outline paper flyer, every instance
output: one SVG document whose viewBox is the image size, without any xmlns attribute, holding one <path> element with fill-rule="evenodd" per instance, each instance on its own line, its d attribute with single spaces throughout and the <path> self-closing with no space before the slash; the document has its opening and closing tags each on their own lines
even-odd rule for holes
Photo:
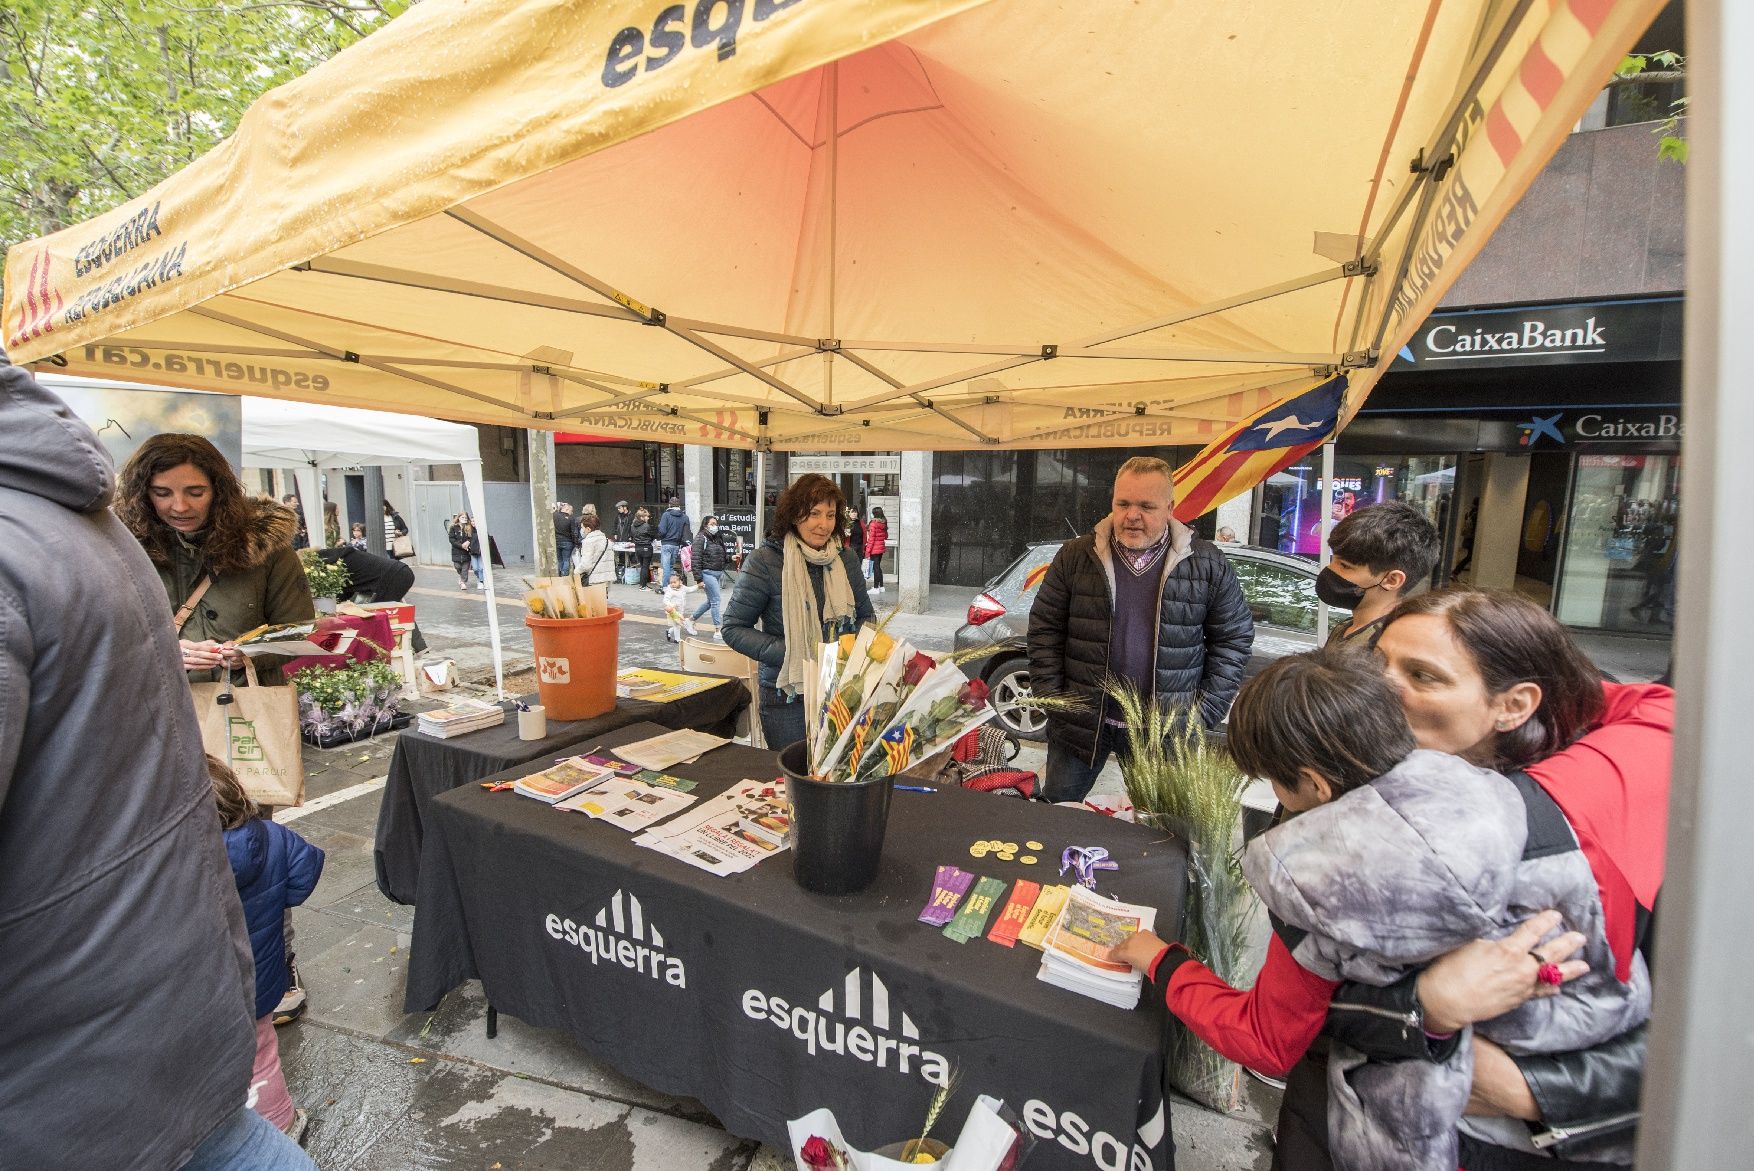
<svg viewBox="0 0 1754 1171">
<path fill-rule="evenodd" d="M 631 832 L 645 829 L 694 803 L 695 798 L 688 794 L 613 775 L 608 779 L 556 804 L 555 808 L 579 812 Z"/>
<path fill-rule="evenodd" d="M 667 822 L 636 837 L 634 843 L 669 855 L 720 876 L 738 873 L 786 849 L 785 831 L 790 827 L 790 811 L 778 787 L 771 782 L 745 781 Z"/>
<path fill-rule="evenodd" d="M 617 677 L 618 688 L 624 696 L 656 703 L 668 703 L 702 691 L 735 681 L 727 677 L 706 677 L 687 675 L 650 668 L 623 670 Z"/>
</svg>

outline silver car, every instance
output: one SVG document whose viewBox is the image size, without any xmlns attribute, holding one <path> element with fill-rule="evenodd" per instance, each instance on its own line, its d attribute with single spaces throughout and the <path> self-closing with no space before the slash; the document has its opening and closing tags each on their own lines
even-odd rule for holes
<svg viewBox="0 0 1754 1171">
<path fill-rule="evenodd" d="M 1014 735 L 1033 740 L 1045 739 L 1045 716 L 1026 702 L 1030 698 L 1028 666 L 1025 650 L 1030 606 L 1051 562 L 1065 541 L 1033 544 L 970 603 L 966 624 L 955 633 L 955 650 L 992 647 L 992 654 L 964 662 L 964 671 L 987 682 L 998 722 Z M 1255 622 L 1255 636 L 1246 675 L 1252 675 L 1274 659 L 1314 648 L 1317 600 L 1313 586 L 1320 567 L 1313 559 L 1258 547 L 1224 544 L 1217 546 L 1231 561 Z M 1345 622 L 1350 613 L 1330 608 L 1330 623 Z"/>
</svg>

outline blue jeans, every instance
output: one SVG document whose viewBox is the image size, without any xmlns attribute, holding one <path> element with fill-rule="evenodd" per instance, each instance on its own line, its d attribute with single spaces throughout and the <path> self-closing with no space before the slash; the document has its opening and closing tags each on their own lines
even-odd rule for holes
<svg viewBox="0 0 1754 1171">
<path fill-rule="evenodd" d="M 1122 769 L 1126 767 L 1130 754 L 1125 729 L 1113 727 L 1105 722 L 1098 732 L 1095 757 L 1092 763 L 1086 763 L 1081 754 L 1054 736 L 1050 723 L 1048 755 L 1042 789 L 1042 799 L 1051 802 L 1082 801 L 1088 794 L 1111 753 L 1117 754 Z"/>
<path fill-rule="evenodd" d="M 293 1140 L 252 1109 L 244 1107 L 223 1124 L 198 1147 L 181 1171 L 317 1171 L 317 1165 Z"/>
<path fill-rule="evenodd" d="M 681 545 L 671 544 L 662 544 L 660 548 L 660 575 L 659 584 L 660 588 L 668 588 L 671 575 L 673 571 L 681 573 L 680 558 Z"/>
<path fill-rule="evenodd" d="M 770 750 L 777 752 L 789 745 L 805 739 L 806 717 L 801 697 L 794 697 L 790 702 L 775 688 L 764 685 L 760 688 L 760 716 L 764 736 Z"/>
<path fill-rule="evenodd" d="M 721 582 L 722 570 L 704 570 L 700 573 L 706 592 L 706 599 L 692 616 L 692 620 L 696 620 L 710 611 L 714 625 L 718 627 L 721 623 Z"/>
<path fill-rule="evenodd" d="M 478 582 L 484 582 L 483 569 L 483 563 L 480 555 L 476 555 L 471 558 L 471 562 L 475 576 Z"/>
<path fill-rule="evenodd" d="M 563 576 L 569 573 L 575 547 L 569 542 L 557 543 L 557 556 L 558 574 Z"/>
</svg>

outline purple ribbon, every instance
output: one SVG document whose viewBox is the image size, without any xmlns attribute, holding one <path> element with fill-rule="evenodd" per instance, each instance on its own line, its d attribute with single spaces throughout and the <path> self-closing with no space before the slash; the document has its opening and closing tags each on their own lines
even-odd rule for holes
<svg viewBox="0 0 1754 1171">
<path fill-rule="evenodd" d="M 1088 889 L 1095 890 L 1095 872 L 1100 870 L 1119 871 L 1118 863 L 1109 860 L 1109 850 L 1099 846 L 1070 846 L 1063 851 L 1059 874 L 1064 876 L 1069 869 L 1075 870 L 1076 882 Z"/>
<path fill-rule="evenodd" d="M 955 916 L 959 905 L 975 878 L 973 874 L 954 866 L 938 866 L 936 872 L 931 897 L 919 916 L 917 921 L 942 928 Z"/>
</svg>

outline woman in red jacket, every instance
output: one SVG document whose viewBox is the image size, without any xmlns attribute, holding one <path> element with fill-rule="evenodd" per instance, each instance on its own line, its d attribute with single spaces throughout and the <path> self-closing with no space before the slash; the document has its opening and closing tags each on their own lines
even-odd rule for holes
<svg viewBox="0 0 1754 1171">
<path fill-rule="evenodd" d="M 1588 704 L 1585 712 L 1553 713 L 1555 661 L 1581 652 L 1547 611 L 1513 594 L 1449 588 L 1411 598 L 1391 616 L 1378 642 L 1388 680 L 1397 688 L 1418 746 L 1456 754 L 1505 772 L 1521 768 L 1562 811 L 1597 881 L 1617 973 L 1625 979 L 1634 951 L 1644 947 L 1663 870 L 1673 718 L 1673 692 L 1665 686 L 1602 684 L 1599 701 L 1572 693 L 1569 702 Z M 1559 924 L 1547 913 L 1504 939 L 1472 943 L 1398 985 L 1360 998 L 1300 967 L 1277 933 L 1251 990 L 1233 990 L 1199 963 L 1170 948 L 1125 956 L 1146 971 L 1168 1004 L 1206 1043 L 1247 1066 L 1274 1075 L 1291 1073 L 1280 1115 L 1274 1166 L 1292 1171 L 1327 1168 L 1325 1046 L 1312 1044 L 1325 1027 L 1374 1057 L 1441 1057 L 1461 1027 L 1505 1013 L 1540 990 L 1531 947 Z M 1469 1112 L 1573 1128 L 1636 1111 L 1644 1036 L 1641 1031 L 1582 1054 L 1514 1059 L 1485 1040 L 1475 1039 L 1475 1091 Z M 1540 1156 L 1464 1137 L 1462 1167 L 1517 1167 Z M 1539 948 L 1546 959 L 1564 960 L 1582 941 L 1571 933 Z M 1554 730 L 1569 725 L 1587 729 L 1567 744 Z M 1576 963 L 1565 963 L 1567 979 L 1582 973 Z"/>
<path fill-rule="evenodd" d="M 888 538 L 887 522 L 882 507 L 874 507 L 871 514 L 872 518 L 866 528 L 864 555 L 870 559 L 872 592 L 881 593 L 884 589 L 882 562 Z"/>
</svg>

